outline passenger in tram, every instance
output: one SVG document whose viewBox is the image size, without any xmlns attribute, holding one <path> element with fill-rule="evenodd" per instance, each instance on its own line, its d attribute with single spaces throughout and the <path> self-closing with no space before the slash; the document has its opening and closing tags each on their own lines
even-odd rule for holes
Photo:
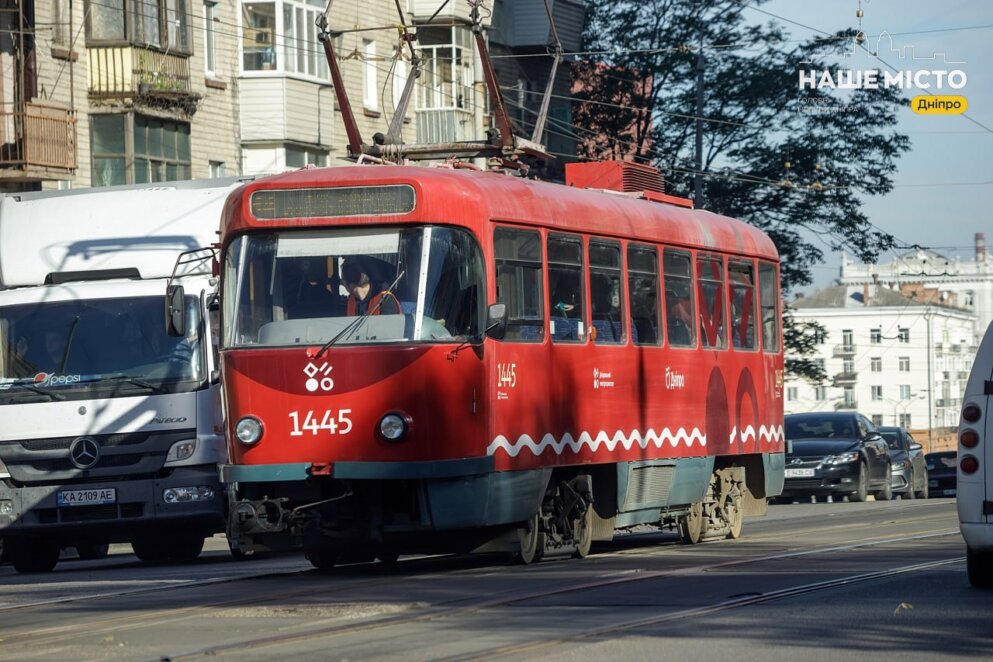
<svg viewBox="0 0 993 662">
<path fill-rule="evenodd" d="M 328 279 L 325 272 L 314 262 L 310 260 L 304 260 L 300 265 L 301 275 L 295 296 L 295 302 L 288 311 L 290 317 L 295 319 L 337 316 L 344 314 L 344 304 L 337 292 L 337 278 Z"/>
<path fill-rule="evenodd" d="M 365 268 L 356 260 L 349 260 L 344 263 L 341 270 L 342 274 L 342 282 L 349 293 L 346 305 L 346 314 L 350 316 L 369 314 L 381 314 L 385 315 L 400 314 L 401 308 L 396 296 L 381 285 L 375 284 L 370 278 Z"/>
</svg>

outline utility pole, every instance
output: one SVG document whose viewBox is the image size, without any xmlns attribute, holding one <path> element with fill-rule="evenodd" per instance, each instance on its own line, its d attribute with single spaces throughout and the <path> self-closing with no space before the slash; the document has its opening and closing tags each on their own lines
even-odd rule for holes
<svg viewBox="0 0 993 662">
<path fill-rule="evenodd" d="M 931 323 L 932 313 L 928 305 L 925 309 L 924 317 L 926 322 L 926 341 L 927 363 L 927 375 L 928 383 L 927 387 L 928 409 L 928 451 L 930 452 L 933 448 L 933 394 L 932 361 L 933 346 L 932 348 L 932 332 Z"/>
<path fill-rule="evenodd" d="M 703 195 L 702 191 L 703 183 L 703 122 L 704 100 L 704 77 L 705 65 L 703 51 L 702 39 L 697 53 L 696 64 L 697 79 L 696 84 L 695 158 L 694 191 L 694 206 L 701 209 L 703 205 Z"/>
</svg>

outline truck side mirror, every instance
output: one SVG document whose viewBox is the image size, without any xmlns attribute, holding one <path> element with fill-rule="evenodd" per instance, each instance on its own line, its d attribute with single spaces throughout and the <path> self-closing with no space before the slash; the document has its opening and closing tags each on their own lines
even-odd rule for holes
<svg viewBox="0 0 993 662">
<path fill-rule="evenodd" d="M 487 321 L 485 331 L 486 336 L 495 340 L 502 340 L 505 336 L 507 325 L 507 315 L 506 304 L 499 303 L 488 306 L 487 317 Z"/>
<path fill-rule="evenodd" d="M 177 337 L 185 335 L 186 327 L 186 323 L 184 289 L 182 285 L 172 285 L 167 288 L 166 298 L 165 313 L 166 330 L 168 335 Z"/>
</svg>

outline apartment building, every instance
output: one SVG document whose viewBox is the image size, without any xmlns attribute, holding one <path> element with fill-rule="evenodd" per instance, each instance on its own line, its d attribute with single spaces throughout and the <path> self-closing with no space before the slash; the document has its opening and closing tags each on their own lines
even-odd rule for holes
<svg viewBox="0 0 993 662">
<path fill-rule="evenodd" d="M 0 190 L 11 191 L 136 183 L 237 174 L 240 167 L 238 125 L 237 50 L 235 0 L 30 0 L 5 3 L 0 11 L 0 129 Z"/>
<path fill-rule="evenodd" d="M 828 376 L 826 383 L 815 385 L 793 377 L 785 383 L 785 409 L 787 413 L 855 409 L 868 416 L 877 424 L 932 429 L 957 425 L 961 400 L 978 341 L 975 331 L 975 314 L 970 310 L 940 303 L 922 302 L 887 288 L 871 285 L 855 287 L 842 285 L 823 289 L 791 303 L 796 320 L 817 320 L 825 330 L 816 338 L 818 354 L 813 358 L 822 364 Z"/>
</svg>

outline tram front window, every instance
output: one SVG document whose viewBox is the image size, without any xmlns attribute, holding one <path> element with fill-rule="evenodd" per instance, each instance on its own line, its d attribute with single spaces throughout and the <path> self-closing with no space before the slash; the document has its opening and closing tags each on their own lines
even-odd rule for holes
<svg viewBox="0 0 993 662">
<path fill-rule="evenodd" d="M 337 337 L 336 344 L 357 344 L 411 342 L 457 342 L 479 334 L 485 318 L 485 293 L 483 259 L 474 237 L 461 229 L 436 226 L 290 231 L 245 235 L 237 238 L 226 248 L 224 280 L 224 346 L 281 346 L 322 343 Z"/>
</svg>

